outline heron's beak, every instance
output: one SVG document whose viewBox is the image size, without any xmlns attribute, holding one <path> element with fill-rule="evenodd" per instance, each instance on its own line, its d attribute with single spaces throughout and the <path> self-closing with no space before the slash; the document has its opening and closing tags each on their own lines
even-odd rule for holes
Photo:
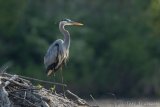
<svg viewBox="0 0 160 107">
<path fill-rule="evenodd" d="M 82 26 L 84 24 L 77 22 L 73 22 L 75 21 L 71 22 L 71 25 Z"/>
</svg>

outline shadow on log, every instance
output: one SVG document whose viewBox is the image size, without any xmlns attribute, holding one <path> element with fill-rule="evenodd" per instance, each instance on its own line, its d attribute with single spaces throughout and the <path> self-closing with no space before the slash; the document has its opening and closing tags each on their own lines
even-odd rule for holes
<svg viewBox="0 0 160 107">
<path fill-rule="evenodd" d="M 65 97 L 62 95 L 54 93 L 50 90 L 48 90 L 44 88 L 40 88 L 36 86 L 33 85 L 29 80 L 25 79 L 20 76 L 16 75 L 12 75 L 7 73 L 4 73 L 0 74 L 0 107 L 99 107 L 97 106 L 92 106 L 87 103 L 87 102 L 71 92 L 72 91 L 67 90 L 66 93 L 66 97 Z M 70 97 L 67 96 L 72 96 L 72 100 Z"/>
</svg>

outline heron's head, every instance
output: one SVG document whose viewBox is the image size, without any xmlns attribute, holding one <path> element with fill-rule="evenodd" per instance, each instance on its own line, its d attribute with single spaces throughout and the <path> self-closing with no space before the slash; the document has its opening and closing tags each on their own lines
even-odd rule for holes
<svg viewBox="0 0 160 107">
<path fill-rule="evenodd" d="M 65 19 L 59 22 L 64 25 L 65 27 L 65 25 L 69 25 L 82 26 L 84 24 L 77 22 L 73 21 L 69 19 Z"/>
</svg>

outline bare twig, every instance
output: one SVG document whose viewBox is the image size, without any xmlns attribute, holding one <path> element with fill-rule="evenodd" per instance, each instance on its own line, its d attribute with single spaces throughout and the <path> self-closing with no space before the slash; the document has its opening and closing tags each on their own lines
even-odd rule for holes
<svg viewBox="0 0 160 107">
<path fill-rule="evenodd" d="M 90 96 L 95 103 L 97 105 L 93 107 L 99 107 L 97 102 L 91 94 Z"/>
<path fill-rule="evenodd" d="M 5 86 L 9 85 L 7 84 L 11 82 L 25 88 L 31 88 L 31 86 L 28 86 L 15 81 L 13 79 L 9 79 L 5 77 L 1 77 L 1 79 L 5 79 L 6 81 L 10 81 L 8 82 L 7 82 Z"/>
<path fill-rule="evenodd" d="M 70 91 L 68 90 L 66 90 L 66 92 L 73 96 L 77 99 L 80 99 L 80 97 L 79 97 Z"/>
<path fill-rule="evenodd" d="M 24 95 L 23 100 L 24 98 L 23 102 L 23 104 L 26 98 L 26 92 L 25 90 Z"/>
<path fill-rule="evenodd" d="M 10 83 L 11 82 L 15 80 L 15 79 L 19 77 L 16 75 L 15 75 L 9 79 L 7 78 L 0 78 L 2 79 L 6 79 L 7 81 L 5 83 L 5 87 L 9 85 Z"/>
<path fill-rule="evenodd" d="M 43 107 L 51 107 L 44 101 L 42 101 L 42 103 Z"/>
<path fill-rule="evenodd" d="M 31 83 L 27 80 L 25 79 L 27 79 L 40 82 L 45 83 L 51 84 L 58 85 L 66 87 L 68 86 L 65 84 L 59 83 L 48 81 L 38 79 L 30 77 L 18 75 L 21 79 L 28 83 Z M 13 75 L 6 73 L 4 73 L 4 74 L 4 75 L 11 76 Z"/>
<path fill-rule="evenodd" d="M 18 78 L 25 82 L 29 84 L 31 84 L 31 82 L 30 81 L 23 78 Z M 12 77 L 13 75 L 6 73 L 4 73 L 2 74 L 8 77 Z"/>
<path fill-rule="evenodd" d="M 67 93 L 73 96 L 77 99 L 77 102 L 81 105 L 85 105 L 89 106 L 89 104 L 87 104 L 87 102 L 76 95 L 70 91 L 68 90 L 66 90 Z"/>
<path fill-rule="evenodd" d="M 0 102 L 1 100 L 0 105 L 2 107 L 10 107 L 11 105 L 10 101 L 8 97 L 8 93 L 5 89 L 4 86 L 5 88 L 5 84 L 3 84 L 0 80 Z"/>
<path fill-rule="evenodd" d="M 25 101 L 33 107 L 37 107 L 38 106 L 34 104 L 28 100 L 25 99 L 17 96 L 15 95 L 10 93 L 10 95 L 11 95 L 17 98 Z"/>
<path fill-rule="evenodd" d="M 41 95 L 37 93 L 33 93 L 34 95 L 42 99 L 43 100 L 47 101 L 48 102 L 51 100 L 45 96 L 41 96 Z"/>
<path fill-rule="evenodd" d="M 29 91 L 40 90 L 38 89 L 17 89 L 19 90 L 9 91 L 7 92 L 9 93 L 18 92 L 25 91 Z"/>
<path fill-rule="evenodd" d="M 7 69 L 12 66 L 12 62 L 10 61 L 9 60 L 6 64 L 2 65 L 2 67 L 0 68 L 0 72 L 2 75 L 5 71 L 6 72 Z"/>
<path fill-rule="evenodd" d="M 47 81 L 42 80 L 34 78 L 24 76 L 20 76 L 19 74 L 19 77 L 32 80 L 37 81 L 44 83 L 52 84 L 57 85 L 63 86 L 67 87 L 67 85 L 65 84 L 53 82 Z"/>
</svg>

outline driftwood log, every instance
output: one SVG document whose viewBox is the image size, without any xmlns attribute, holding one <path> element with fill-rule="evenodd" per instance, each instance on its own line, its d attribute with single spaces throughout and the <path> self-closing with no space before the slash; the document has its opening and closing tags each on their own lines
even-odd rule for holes
<svg viewBox="0 0 160 107">
<path fill-rule="evenodd" d="M 79 97 L 68 90 L 66 92 L 67 94 L 64 98 L 64 95 L 62 95 L 55 93 L 51 91 L 41 87 L 41 88 L 38 87 L 33 85 L 30 81 L 21 77 L 22 76 L 7 74 L 9 73 L 1 73 L 0 76 L 0 107 L 96 107 L 90 105 L 84 100 Z M 69 95 L 73 97 L 72 99 L 68 97 L 67 96 L 68 95 Z"/>
</svg>

